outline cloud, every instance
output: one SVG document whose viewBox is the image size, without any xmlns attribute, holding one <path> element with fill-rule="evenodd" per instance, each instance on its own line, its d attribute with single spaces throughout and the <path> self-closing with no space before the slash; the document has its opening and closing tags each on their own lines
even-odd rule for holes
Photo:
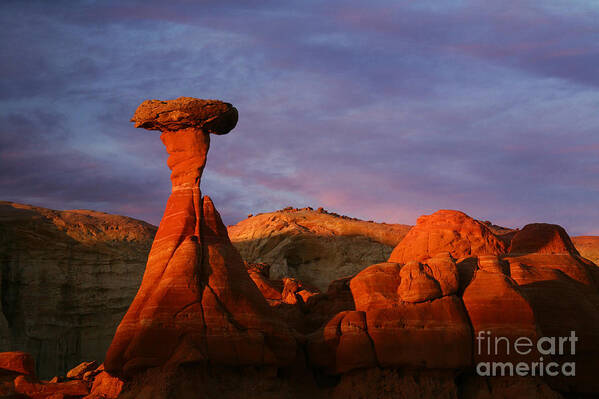
<svg viewBox="0 0 599 399">
<path fill-rule="evenodd" d="M 462 209 L 473 216 L 516 227 L 535 220 L 561 223 L 573 234 L 595 231 L 599 214 L 594 200 L 599 190 L 597 93 L 597 7 L 573 2 L 566 11 L 558 2 L 503 2 L 500 6 L 476 1 L 441 4 L 437 2 L 400 3 L 377 1 L 366 6 L 361 2 L 302 2 L 291 5 L 274 1 L 240 2 L 81 2 L 6 2 L 2 2 L 0 19 L 7 33 L 0 45 L 4 55 L 0 70 L 5 78 L 0 84 L 0 168 L 1 198 L 57 208 L 85 207 L 131 215 L 158 223 L 170 188 L 165 153 L 157 133 L 134 129 L 128 121 L 138 103 L 148 98 L 168 99 L 182 95 L 229 100 L 240 109 L 240 123 L 230 135 L 214 138 L 201 189 L 213 197 L 227 224 L 248 214 L 292 206 L 322 206 L 343 214 L 382 221 L 414 223 L 418 215 L 442 208 Z"/>
<path fill-rule="evenodd" d="M 132 214 L 157 223 L 156 212 L 168 196 L 168 187 L 150 176 L 139 177 L 134 171 L 128 171 L 124 168 L 112 165 L 109 160 L 91 156 L 68 146 L 69 134 L 64 127 L 65 116 L 50 114 L 39 110 L 30 115 L 10 114 L 0 119 L 2 130 L 0 137 L 0 194 L 3 200 L 10 200 L 61 209 L 83 208 Z"/>
</svg>

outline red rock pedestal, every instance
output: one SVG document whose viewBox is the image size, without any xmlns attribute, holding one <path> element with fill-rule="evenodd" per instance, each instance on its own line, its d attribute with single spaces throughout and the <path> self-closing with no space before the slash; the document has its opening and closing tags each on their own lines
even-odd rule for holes
<svg viewBox="0 0 599 399">
<path fill-rule="evenodd" d="M 295 358 L 296 344 L 287 327 L 275 317 L 265 300 L 246 272 L 242 258 L 229 240 L 225 227 L 209 196 L 202 197 L 199 185 L 210 142 L 210 134 L 224 134 L 233 129 L 237 121 L 237 110 L 229 104 L 211 100 L 201 100 L 183 97 L 170 101 L 149 100 L 140 105 L 132 120 L 137 126 L 152 130 L 162 130 L 161 138 L 170 156 L 167 163 L 171 171 L 172 191 L 152 247 L 140 289 L 118 328 L 105 360 L 106 372 L 127 376 L 143 369 L 159 366 L 177 366 L 183 363 L 210 361 L 212 363 L 237 366 L 258 365 L 285 365 Z"/>
</svg>

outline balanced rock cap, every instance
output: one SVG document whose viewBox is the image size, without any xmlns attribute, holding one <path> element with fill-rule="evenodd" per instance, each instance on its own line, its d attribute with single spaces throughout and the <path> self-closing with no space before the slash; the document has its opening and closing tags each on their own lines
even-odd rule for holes
<svg viewBox="0 0 599 399">
<path fill-rule="evenodd" d="M 174 131 L 191 127 L 200 129 L 207 133 L 211 133 L 221 135 L 230 132 L 236 125 L 238 118 L 238 110 L 230 104 L 216 100 L 208 100 L 189 97 L 180 97 L 174 100 L 163 101 L 159 100 L 146 100 L 138 107 L 131 121 L 135 123 L 135 128 L 144 128 L 149 130 Z"/>
</svg>

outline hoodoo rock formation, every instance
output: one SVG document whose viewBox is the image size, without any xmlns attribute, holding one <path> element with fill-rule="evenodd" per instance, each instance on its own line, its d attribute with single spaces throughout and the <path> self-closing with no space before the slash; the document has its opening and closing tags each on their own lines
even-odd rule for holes
<svg viewBox="0 0 599 399">
<path fill-rule="evenodd" d="M 172 367 L 193 362 L 237 366 L 266 365 L 280 366 L 291 362 L 296 355 L 296 342 L 286 325 L 276 317 L 246 271 L 242 258 L 229 240 L 226 229 L 209 197 L 200 195 L 200 182 L 210 143 L 210 134 L 226 134 L 236 126 L 237 110 L 229 104 L 218 101 L 182 97 L 171 101 L 150 100 L 141 104 L 132 119 L 137 127 L 162 131 L 161 138 L 169 154 L 168 165 L 171 170 L 172 191 L 152 247 L 140 289 L 117 330 L 105 360 L 106 371 L 123 376 L 131 375 L 141 370 L 157 366 Z"/>
</svg>

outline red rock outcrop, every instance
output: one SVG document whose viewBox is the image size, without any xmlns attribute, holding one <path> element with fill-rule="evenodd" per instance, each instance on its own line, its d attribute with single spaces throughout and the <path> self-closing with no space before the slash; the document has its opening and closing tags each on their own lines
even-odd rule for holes
<svg viewBox="0 0 599 399">
<path fill-rule="evenodd" d="M 442 296 L 441 288 L 436 280 L 432 276 L 432 270 L 428 265 L 415 261 L 407 262 L 401 269 L 400 274 L 400 284 L 397 289 L 399 297 L 404 302 L 416 303 L 431 300 Z"/>
<path fill-rule="evenodd" d="M 590 261 L 581 257 L 565 231 L 560 226 L 548 224 L 533 224 L 526 226 L 513 237 L 509 255 L 504 257 L 509 263 L 510 274 L 529 301 L 541 334 L 550 337 L 568 337 L 574 331 L 578 340 L 576 344 L 576 354 L 565 353 L 551 357 L 560 363 L 572 361 L 576 362 L 576 377 L 557 376 L 546 379 L 551 386 L 565 392 L 599 392 L 599 382 L 595 376 L 599 357 L 599 269 Z"/>
<path fill-rule="evenodd" d="M 3 370 L 17 373 L 33 377 L 35 377 L 35 361 L 33 357 L 28 353 L 20 351 L 13 352 L 4 352 L 0 353 L 0 369 Z"/>
<path fill-rule="evenodd" d="M 228 238 L 227 231 L 209 196 L 202 197 L 199 186 L 210 142 L 210 133 L 225 134 L 235 127 L 238 112 L 229 104 L 211 100 L 202 100 L 183 97 L 172 101 L 147 100 L 137 110 L 132 120 L 139 127 L 162 131 L 161 138 L 170 156 L 167 163 L 171 170 L 172 192 L 152 247 L 140 289 L 118 328 L 104 363 L 107 371 L 119 375 L 129 375 L 141 369 L 158 366 L 174 367 L 183 363 L 207 361 L 235 366 L 254 365 L 280 365 L 289 363 L 296 355 L 296 344 L 285 324 L 274 316 L 266 301 L 246 271 L 241 257 Z"/>
<path fill-rule="evenodd" d="M 259 264 L 246 263 L 246 267 L 251 278 L 261 292 L 265 299 L 275 301 L 282 301 L 282 293 L 284 284 L 283 281 L 274 281 L 269 279 L 268 274 L 269 265 L 263 263 Z"/>
<path fill-rule="evenodd" d="M 89 387 L 82 380 L 75 380 L 53 383 L 48 383 L 31 380 L 22 375 L 15 378 L 14 383 L 14 388 L 16 393 L 35 399 L 42 398 L 46 398 L 52 395 L 63 395 L 63 397 L 78 397 L 86 395 L 89 393 Z"/>
<path fill-rule="evenodd" d="M 40 399 L 116 399 L 124 386 L 124 381 L 107 373 L 102 365 L 98 367 L 96 361 L 84 362 L 70 371 L 67 376 L 56 376 L 48 381 L 39 381 L 31 372 L 33 360 L 32 356 L 26 353 L 0 353 L 0 359 L 14 359 L 3 365 L 8 368 L 0 369 L 0 397 L 5 398 Z M 24 359 L 25 367 L 22 367 Z"/>
<path fill-rule="evenodd" d="M 575 331 L 579 339 L 576 355 L 568 356 L 544 355 L 545 362 L 576 361 L 577 377 L 544 376 L 547 384 L 536 381 L 535 377 L 519 378 L 494 386 L 495 380 L 481 385 L 485 377 L 473 377 L 465 386 L 473 397 L 484 397 L 488 394 L 483 387 L 499 394 L 514 392 L 520 387 L 533 395 L 560 395 L 553 391 L 590 393 L 599 391 L 593 372 L 597 365 L 599 335 L 599 292 L 596 285 L 597 267 L 579 256 L 567 235 L 559 226 L 540 224 L 526 227 L 510 234 L 512 252 L 508 254 L 509 241 L 503 236 L 500 242 L 491 230 L 481 233 L 488 226 L 471 220 L 464 222 L 475 227 L 454 242 L 458 251 L 433 255 L 427 247 L 416 256 L 418 260 L 382 263 L 366 268 L 351 280 L 350 285 L 356 306 L 355 311 L 339 313 L 322 328 L 308 337 L 308 357 L 311 365 L 333 374 L 352 375 L 358 369 L 373 369 L 372 363 L 379 367 L 411 367 L 433 369 L 472 369 L 481 362 L 537 362 L 544 357 L 534 347 L 527 353 L 516 353 L 513 345 L 516 341 L 528 338 L 534 343 L 541 337 L 565 337 Z M 500 243 L 490 247 L 470 244 L 481 240 L 485 236 L 485 242 Z M 352 349 L 341 346 L 346 333 Z M 431 227 L 432 236 L 445 234 Z M 463 256 L 457 263 L 452 256 Z"/>
<path fill-rule="evenodd" d="M 392 308 L 399 300 L 397 291 L 400 283 L 400 274 L 401 266 L 397 263 L 387 262 L 370 266 L 359 273 L 350 281 L 350 287 L 357 310 L 367 311 L 371 309 Z"/>
<path fill-rule="evenodd" d="M 399 297 L 402 301 L 414 303 L 430 300 L 457 293 L 459 286 L 459 276 L 457 267 L 455 262 L 449 254 L 444 252 L 436 255 L 423 263 L 413 261 L 406 264 L 401 268 L 400 275 L 401 282 L 398 288 L 398 293 Z"/>
<path fill-rule="evenodd" d="M 340 374 L 354 369 L 375 367 L 377 363 L 373 344 L 367 330 L 365 313 L 360 311 L 344 311 L 336 315 L 320 330 L 312 334 L 309 338 L 307 346 L 308 355 L 312 365 L 332 374 Z"/>
<path fill-rule="evenodd" d="M 416 224 L 395 248 L 389 258 L 389 262 L 405 263 L 411 261 L 420 261 L 425 260 L 440 252 L 448 252 L 456 259 L 471 256 L 506 253 L 507 248 L 506 243 L 495 234 L 489 226 L 474 219 L 462 212 L 450 210 L 440 210 L 431 215 L 427 215 L 419 217 Z"/>
<path fill-rule="evenodd" d="M 479 269 L 475 271 L 474 279 L 470 283 L 465 290 L 462 298 L 473 328 L 474 336 L 474 362 L 497 361 L 508 361 L 514 359 L 521 361 L 539 358 L 534 356 L 526 358 L 517 356 L 512 349 L 506 347 L 506 340 L 501 341 L 496 346 L 495 337 L 506 337 L 509 344 L 521 337 L 527 337 L 535 343 L 538 336 L 538 330 L 533 310 L 527 299 L 513 280 L 504 274 L 492 260 L 487 258 L 480 262 Z"/>
<path fill-rule="evenodd" d="M 298 303 L 303 304 L 307 302 L 309 298 L 315 296 L 320 292 L 316 289 L 310 288 L 305 286 L 302 282 L 296 279 L 290 278 L 284 278 L 283 283 L 282 298 L 283 302 L 290 304 L 294 304 Z"/>
<path fill-rule="evenodd" d="M 308 356 L 313 365 L 331 373 L 342 373 L 355 369 L 375 365 L 383 367 L 422 367 L 444 369 L 468 367 L 472 362 L 472 338 L 471 327 L 462 302 L 455 294 L 458 289 L 458 273 L 455 261 L 445 252 L 429 259 L 427 264 L 413 262 L 405 265 L 389 262 L 368 267 L 353 278 L 350 285 L 357 311 L 340 313 L 321 329 L 310 336 L 308 342 Z"/>
<path fill-rule="evenodd" d="M 402 366 L 432 368 L 460 368 L 470 366 L 472 362 L 471 351 L 471 343 L 472 337 L 471 328 L 463 305 L 457 296 L 450 295 L 429 302 L 417 303 L 400 303 L 395 308 L 372 310 L 366 313 L 367 317 L 368 332 L 374 343 L 379 364 L 384 367 L 398 367 Z M 438 355 L 443 352 L 443 356 Z"/>
<path fill-rule="evenodd" d="M 297 331 L 308 333 L 313 332 L 328 322 L 332 317 L 341 312 L 355 310 L 355 303 L 349 285 L 352 277 L 346 277 L 332 282 L 325 293 L 310 296 L 303 307 L 304 311 L 301 322 L 301 327 Z"/>
<path fill-rule="evenodd" d="M 101 366 L 97 369 L 98 373 L 94 377 L 90 394 L 83 399 L 116 399 L 124 388 L 124 381 L 110 374 L 104 370 L 103 366 Z"/>
<path fill-rule="evenodd" d="M 515 234 L 511 242 L 509 249 L 510 255 L 535 253 L 536 254 L 569 254 L 577 256 L 580 255 L 566 232 L 561 226 L 552 224 L 540 223 L 536 223 L 527 225 Z"/>
<path fill-rule="evenodd" d="M 89 362 L 84 362 L 80 364 L 74 368 L 70 370 L 69 371 L 66 376 L 69 378 L 82 379 L 85 373 L 97 369 L 98 367 L 97 361 L 91 361 Z"/>
<path fill-rule="evenodd" d="M 446 252 L 441 252 L 430 258 L 424 263 L 413 261 L 402 266 L 398 263 L 390 262 L 373 265 L 365 269 L 354 277 L 350 284 L 357 309 L 365 310 L 395 307 L 396 302 L 404 302 L 415 303 L 430 300 L 457 293 L 459 286 L 459 275 L 455 260 Z"/>
</svg>

